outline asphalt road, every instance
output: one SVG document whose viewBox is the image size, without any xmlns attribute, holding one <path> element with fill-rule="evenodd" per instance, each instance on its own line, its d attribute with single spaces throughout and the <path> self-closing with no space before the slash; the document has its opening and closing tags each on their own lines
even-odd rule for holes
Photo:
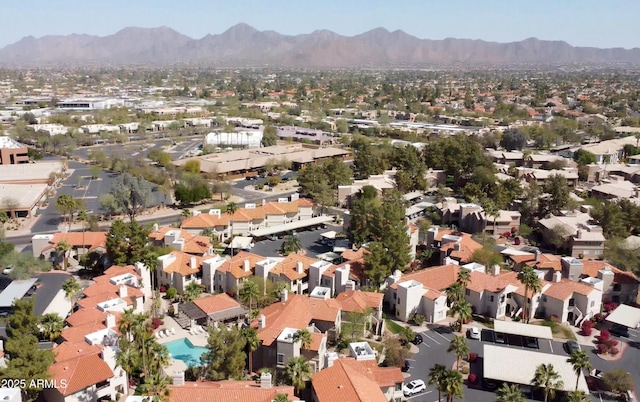
<svg viewBox="0 0 640 402">
<path fill-rule="evenodd" d="M 418 346 L 419 351 L 410 358 L 411 367 L 405 382 L 417 379 L 423 379 L 427 384 L 429 370 L 436 364 L 441 364 L 449 368 L 453 366 L 455 362 L 454 354 L 446 352 L 453 335 L 448 327 L 434 325 L 427 331 L 421 333 L 425 342 Z M 640 384 L 640 332 L 632 330 L 627 349 L 619 361 L 606 361 L 598 357 L 595 353 L 595 348 L 590 345 L 581 345 L 582 349 L 586 351 L 591 357 L 590 362 L 594 368 L 605 372 L 614 369 L 623 369 L 631 373 L 635 384 Z M 467 339 L 471 353 L 477 353 L 479 357 L 477 362 L 471 365 L 471 372 L 482 378 L 482 363 L 483 343 L 488 342 L 492 343 L 493 339 L 490 335 L 490 331 L 482 330 L 482 340 Z M 496 397 L 494 392 L 485 390 L 480 387 L 476 388 L 471 388 L 465 385 L 464 390 L 464 401 L 495 401 Z M 548 353 L 569 357 L 561 341 L 539 340 L 539 352 Z M 438 402 L 438 391 L 432 386 L 427 386 L 427 391 L 407 399 L 414 402 Z M 506 347 L 533 350 L 523 346 L 511 345 L 500 345 Z M 595 401 L 601 401 L 597 395 L 592 394 L 591 398 Z M 535 399 L 527 399 L 531 402 Z"/>
<path fill-rule="evenodd" d="M 169 138 L 150 138 L 146 140 L 134 141 L 123 144 L 102 144 L 77 148 L 72 153 L 73 156 L 82 160 L 88 160 L 90 152 L 95 149 L 102 149 L 109 158 L 118 157 L 122 158 L 127 157 L 134 157 L 138 156 L 145 157 L 151 149 L 162 149 L 171 154 L 173 160 L 186 157 L 187 152 L 200 146 L 203 140 L 203 135 L 196 136 Z M 172 145 L 175 141 L 176 145 Z"/>
<path fill-rule="evenodd" d="M 321 238 L 321 234 L 333 230 L 339 230 L 329 225 L 328 225 L 326 229 L 320 229 L 304 231 L 297 231 L 296 235 L 300 242 L 303 249 L 306 250 L 306 255 L 314 258 L 319 254 L 332 251 L 332 247 L 326 246 L 320 243 Z M 252 253 L 267 257 L 277 256 L 282 244 L 283 239 L 279 239 L 275 240 L 265 240 L 256 242 L 254 247 L 251 250 Z"/>
</svg>

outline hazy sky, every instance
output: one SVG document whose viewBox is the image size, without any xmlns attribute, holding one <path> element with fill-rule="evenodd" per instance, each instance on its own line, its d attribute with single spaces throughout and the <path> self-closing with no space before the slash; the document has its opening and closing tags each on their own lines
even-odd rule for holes
<svg viewBox="0 0 640 402">
<path fill-rule="evenodd" d="M 167 26 L 193 38 L 200 38 L 209 33 L 217 34 L 240 22 L 245 22 L 260 30 L 273 30 L 285 34 L 309 33 L 317 29 L 327 29 L 345 35 L 355 35 L 377 27 L 384 27 L 391 31 L 400 29 L 419 38 L 440 39 L 450 37 L 506 42 L 533 37 L 550 40 L 562 40 L 580 46 L 640 48 L 640 0 L 540 0 L 536 1 L 514 0 L 291 0 L 14 0 L 2 1 L 2 21 L 0 25 L 0 48 L 29 35 L 37 37 L 60 34 L 83 33 L 103 36 L 112 34 L 127 26 L 150 27 Z"/>
</svg>

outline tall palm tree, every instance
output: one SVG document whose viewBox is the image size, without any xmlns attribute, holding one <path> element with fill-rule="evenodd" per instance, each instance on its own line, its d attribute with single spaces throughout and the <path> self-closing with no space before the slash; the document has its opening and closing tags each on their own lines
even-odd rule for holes
<svg viewBox="0 0 640 402">
<path fill-rule="evenodd" d="M 57 253 L 62 253 L 63 263 L 63 271 L 67 270 L 68 253 L 72 248 L 72 247 L 67 241 L 63 240 L 56 244 L 55 249 Z"/>
<path fill-rule="evenodd" d="M 441 402 L 441 394 L 443 390 L 443 380 L 447 372 L 447 368 L 444 365 L 436 364 L 429 370 L 429 374 L 428 385 L 435 385 L 438 391 L 438 402 Z"/>
<path fill-rule="evenodd" d="M 404 326 L 400 332 L 400 336 L 406 340 L 407 342 L 411 342 L 415 340 L 416 335 L 412 328 L 408 326 Z"/>
<path fill-rule="evenodd" d="M 446 352 L 453 352 L 456 356 L 456 369 L 459 369 L 459 365 L 462 359 L 467 357 L 470 351 L 470 348 L 464 336 L 455 336 L 451 341 L 449 346 Z"/>
<path fill-rule="evenodd" d="M 140 355 L 137 350 L 131 347 L 124 348 L 118 348 L 116 355 L 116 363 L 127 373 L 129 378 L 133 378 L 134 373 L 136 369 L 139 365 L 139 361 Z"/>
<path fill-rule="evenodd" d="M 238 204 L 234 202 L 229 202 L 226 207 L 226 213 L 233 215 L 239 208 Z"/>
<path fill-rule="evenodd" d="M 592 367 L 590 363 L 588 354 L 584 351 L 580 350 L 575 350 L 567 360 L 567 362 L 571 364 L 576 375 L 576 380 L 575 391 L 578 391 L 578 387 L 580 378 L 585 368 L 588 372 Z"/>
<path fill-rule="evenodd" d="M 302 248 L 299 238 L 295 234 L 291 234 L 286 236 L 282 244 L 281 248 L 281 252 L 286 255 L 299 252 Z"/>
<path fill-rule="evenodd" d="M 312 373 L 311 367 L 308 361 L 304 357 L 300 356 L 299 357 L 295 357 L 289 360 L 286 368 L 286 372 L 287 380 L 289 384 L 294 386 L 295 394 L 298 394 L 298 391 L 305 388 L 305 382 L 307 378 L 311 377 Z"/>
<path fill-rule="evenodd" d="M 260 291 L 259 287 L 257 283 L 251 280 L 247 280 L 243 282 L 242 286 L 239 291 L 239 295 L 242 301 L 249 304 L 247 305 L 251 311 L 252 307 L 253 300 L 258 298 L 260 296 Z"/>
<path fill-rule="evenodd" d="M 524 304 L 523 314 L 523 318 L 525 318 L 527 323 L 529 322 L 531 314 L 530 310 L 531 306 L 531 300 L 533 296 L 537 293 L 541 291 L 542 284 L 540 279 L 534 270 L 534 267 L 526 266 L 518 273 L 517 278 L 521 283 L 525 285 Z M 533 291 L 531 297 L 529 297 L 529 290 Z"/>
<path fill-rule="evenodd" d="M 304 349 L 308 349 L 310 346 L 312 342 L 312 338 L 311 334 L 308 329 L 304 328 L 306 329 L 301 329 L 296 332 L 293 336 L 293 341 L 296 342 L 300 341 L 301 343 L 301 348 Z"/>
<path fill-rule="evenodd" d="M 464 299 L 464 291 L 460 283 L 454 283 L 446 289 L 447 299 L 450 306 L 454 306 L 456 304 L 460 301 Z"/>
<path fill-rule="evenodd" d="M 456 282 L 461 285 L 463 296 L 469 283 L 471 279 L 471 271 L 470 271 L 466 269 L 460 269 L 458 273 L 457 280 Z"/>
<path fill-rule="evenodd" d="M 243 335 L 246 341 L 246 346 L 248 350 L 248 365 L 249 373 L 252 374 L 252 368 L 253 352 L 257 350 L 261 343 L 261 341 L 257 334 L 257 329 L 248 327 L 243 330 Z"/>
<path fill-rule="evenodd" d="M 470 303 L 465 300 L 461 300 L 452 307 L 452 311 L 457 318 L 461 331 L 462 327 L 462 324 L 466 323 L 472 316 L 472 307 Z"/>
<path fill-rule="evenodd" d="M 534 377 L 531 381 L 531 384 L 536 387 L 544 389 L 544 402 L 547 402 L 549 397 L 555 397 L 556 390 L 561 389 L 564 385 L 559 375 L 555 370 L 552 364 L 541 364 L 536 368 Z"/>
<path fill-rule="evenodd" d="M 567 393 L 567 395 L 566 402 L 587 402 L 591 401 L 586 394 L 582 391 L 572 391 Z"/>
<path fill-rule="evenodd" d="M 81 290 L 79 283 L 75 279 L 71 278 L 62 283 L 62 288 L 66 298 L 70 300 L 73 309 L 76 303 L 79 294 Z"/>
<path fill-rule="evenodd" d="M 151 400 L 154 402 L 169 402 L 170 390 L 169 386 L 170 384 L 169 378 L 161 372 L 151 374 L 148 378 L 147 376 L 141 386 L 141 390 L 143 393 L 153 397 Z"/>
<path fill-rule="evenodd" d="M 191 282 L 185 287 L 183 295 L 183 298 L 185 302 L 190 302 L 196 299 L 202 294 L 203 290 L 203 286 L 197 283 L 193 282 Z"/>
<path fill-rule="evenodd" d="M 48 339 L 52 342 L 59 337 L 64 327 L 64 322 L 62 318 L 56 313 L 50 313 L 42 316 L 40 322 L 40 326 L 43 333 Z"/>
<path fill-rule="evenodd" d="M 447 402 L 453 402 L 453 398 L 463 398 L 463 379 L 462 375 L 459 371 L 455 370 L 447 370 L 442 380 L 443 388 L 443 392 L 447 393 Z"/>
<path fill-rule="evenodd" d="M 118 329 L 124 339 L 128 340 L 129 342 L 133 341 L 133 333 L 132 335 L 133 328 L 136 322 L 136 314 L 133 309 L 126 309 L 122 314 L 119 322 Z"/>
<path fill-rule="evenodd" d="M 497 390 L 496 393 L 497 395 L 496 402 L 525 402 L 525 398 L 518 384 L 513 384 L 503 383 L 502 387 Z"/>
<path fill-rule="evenodd" d="M 87 209 L 83 209 L 78 212 L 77 220 L 81 222 L 82 222 L 82 249 L 84 249 L 86 244 L 85 243 L 85 237 L 86 223 L 88 222 L 89 216 L 86 210 Z"/>
</svg>

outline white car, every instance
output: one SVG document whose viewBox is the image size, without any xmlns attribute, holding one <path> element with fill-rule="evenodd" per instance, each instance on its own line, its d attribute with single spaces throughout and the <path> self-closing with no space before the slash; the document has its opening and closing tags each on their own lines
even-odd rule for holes
<svg viewBox="0 0 640 402">
<path fill-rule="evenodd" d="M 475 327 L 471 327 L 468 331 L 469 337 L 472 339 L 480 340 L 480 335 L 481 333 L 479 328 Z"/>
<path fill-rule="evenodd" d="M 405 396 L 409 396 L 414 395 L 426 390 L 426 385 L 424 381 L 422 380 L 414 380 L 403 386 L 403 392 Z"/>
</svg>

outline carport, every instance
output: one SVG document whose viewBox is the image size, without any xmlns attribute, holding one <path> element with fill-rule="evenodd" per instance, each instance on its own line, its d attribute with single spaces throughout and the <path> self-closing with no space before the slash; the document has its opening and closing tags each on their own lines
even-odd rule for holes
<svg viewBox="0 0 640 402">
<path fill-rule="evenodd" d="M 517 335 L 527 337 L 532 337 L 542 339 L 547 339 L 552 340 L 553 338 L 551 328 L 545 326 L 541 326 L 521 323 L 510 321 L 504 321 L 494 320 L 494 331 L 496 332 L 513 335 Z"/>
<path fill-rule="evenodd" d="M 233 249 L 238 249 L 247 250 L 251 248 L 251 245 L 253 241 L 253 237 L 237 236 L 233 238 L 233 239 L 229 245 L 228 248 Z"/>
<path fill-rule="evenodd" d="M 272 226 L 254 230 L 249 232 L 251 236 L 258 238 L 280 233 L 284 233 L 303 228 L 324 224 L 333 221 L 333 216 L 325 216 L 327 215 L 296 221 L 280 225 Z"/>
<path fill-rule="evenodd" d="M 330 231 L 328 232 L 322 233 L 321 236 L 323 239 L 330 240 L 335 240 L 336 238 L 337 232 L 335 231 Z"/>
<path fill-rule="evenodd" d="M 578 381 L 578 390 L 582 391 L 589 395 L 589 390 L 584 376 L 581 372 L 578 378 L 575 372 L 565 356 L 530 351 L 522 349 L 510 348 L 486 344 L 483 346 L 483 368 L 484 378 L 516 384 L 530 385 L 535 374 L 536 368 L 542 364 L 553 365 L 554 370 L 558 373 L 563 384 L 561 391 L 569 392 L 575 390 L 576 380 Z"/>
<path fill-rule="evenodd" d="M 613 311 L 609 314 L 605 320 L 608 322 L 629 328 L 636 329 L 640 324 L 640 309 L 625 304 L 621 304 Z"/>
</svg>

